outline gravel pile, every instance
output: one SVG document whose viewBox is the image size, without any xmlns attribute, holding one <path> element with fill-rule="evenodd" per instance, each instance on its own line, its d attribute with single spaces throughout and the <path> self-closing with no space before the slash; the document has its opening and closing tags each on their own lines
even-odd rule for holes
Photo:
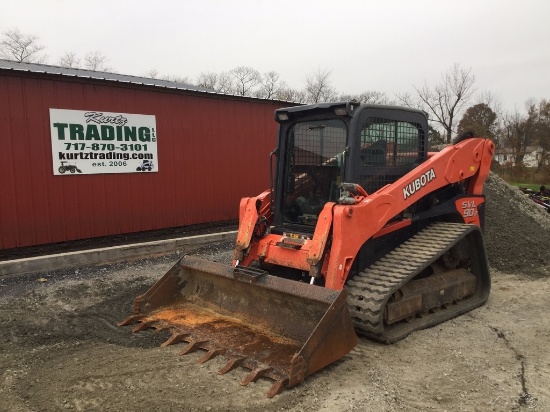
<svg viewBox="0 0 550 412">
<path fill-rule="evenodd" d="M 484 190 L 487 199 L 485 237 L 488 256 L 491 267 L 508 272 L 520 272 L 528 276 L 548 276 L 550 264 L 550 214 L 545 211 L 523 195 L 516 187 L 512 187 L 495 174 L 491 173 L 486 183 Z"/>
</svg>

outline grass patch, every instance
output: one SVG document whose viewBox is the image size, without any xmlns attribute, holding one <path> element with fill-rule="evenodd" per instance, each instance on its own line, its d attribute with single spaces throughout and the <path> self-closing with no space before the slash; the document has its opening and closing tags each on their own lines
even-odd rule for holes
<svg viewBox="0 0 550 412">
<path fill-rule="evenodd" d="M 538 168 L 525 167 L 524 165 L 511 166 L 507 165 L 501 165 L 492 161 L 491 170 L 496 173 L 510 185 L 533 188 L 531 189 L 538 191 L 541 185 L 543 185 L 548 188 L 550 184 L 550 165 L 545 166 Z"/>
</svg>

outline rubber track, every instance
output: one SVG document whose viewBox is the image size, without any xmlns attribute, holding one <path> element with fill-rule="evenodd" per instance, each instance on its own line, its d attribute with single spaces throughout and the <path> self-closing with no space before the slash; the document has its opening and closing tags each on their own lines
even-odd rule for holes
<svg viewBox="0 0 550 412">
<path fill-rule="evenodd" d="M 453 223 L 438 222 L 430 225 L 347 282 L 348 302 L 356 330 L 360 333 L 389 343 L 403 338 L 414 330 L 422 328 L 412 325 L 408 326 L 406 331 L 392 332 L 397 326 L 390 326 L 387 330 L 383 320 L 384 309 L 389 298 L 402 286 L 431 264 L 468 234 L 472 229 L 472 225 Z"/>
</svg>

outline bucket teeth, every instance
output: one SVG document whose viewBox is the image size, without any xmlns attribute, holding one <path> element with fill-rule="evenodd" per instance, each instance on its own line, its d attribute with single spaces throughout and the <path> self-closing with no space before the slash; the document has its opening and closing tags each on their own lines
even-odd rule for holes
<svg viewBox="0 0 550 412">
<path fill-rule="evenodd" d="M 264 368 L 261 368 L 253 370 L 241 381 L 241 385 L 245 386 L 249 384 L 251 382 L 255 382 L 260 378 L 273 371 L 273 367 L 268 367 Z"/>
<path fill-rule="evenodd" d="M 152 320 L 148 321 L 144 321 L 140 323 L 132 329 L 132 332 L 138 332 L 146 329 L 152 326 L 157 321 L 155 320 Z"/>
<path fill-rule="evenodd" d="M 132 315 L 126 318 L 122 321 L 118 323 L 118 326 L 125 326 L 130 324 L 135 323 L 139 321 L 144 318 L 145 318 L 145 315 L 141 314 L 137 314 L 139 315 Z"/>
<path fill-rule="evenodd" d="M 221 368 L 218 372 L 218 374 L 222 375 L 229 372 L 238 367 L 246 360 L 246 357 L 241 357 L 237 358 L 229 359 L 225 366 Z"/>
<path fill-rule="evenodd" d="M 185 338 L 189 337 L 191 333 L 174 333 L 170 338 L 163 343 L 162 342 L 161 347 L 165 347 L 174 344 L 178 343 L 185 340 Z"/>
<path fill-rule="evenodd" d="M 202 341 L 190 340 L 188 344 L 178 355 L 185 355 L 189 353 L 193 352 L 201 348 L 201 346 L 205 345 L 208 341 Z"/>
<path fill-rule="evenodd" d="M 233 350 L 219 346 L 215 347 L 216 343 L 209 340 L 197 338 L 192 332 L 185 332 L 180 329 L 179 331 L 173 331 L 172 335 L 160 346 L 164 347 L 183 342 L 187 342 L 185 348 L 177 355 L 185 355 L 203 348 L 207 352 L 196 361 L 201 364 L 207 362 L 217 356 L 222 355 L 229 358 L 227 362 L 218 372 L 219 375 L 225 374 L 241 366 L 251 370 L 245 378 L 239 383 L 244 386 L 261 378 L 267 378 L 275 381 L 266 396 L 270 398 L 282 392 L 289 384 L 289 380 L 287 376 L 276 368 L 267 366 L 260 366 L 257 360 L 237 353 Z M 139 316 L 133 315 L 121 323 L 126 324 L 140 322 L 132 331 L 137 332 L 149 328 L 154 328 L 156 332 L 171 328 L 171 326 L 161 321 L 148 319 L 143 316 Z"/>
<path fill-rule="evenodd" d="M 154 331 L 155 333 L 159 333 L 165 330 L 167 330 L 171 329 L 171 326 L 169 325 L 163 324 L 165 325 L 155 325 L 154 327 Z"/>
<path fill-rule="evenodd" d="M 277 380 L 272 386 L 270 390 L 266 393 L 266 397 L 271 398 L 280 393 L 281 393 L 288 383 L 288 379 L 283 379 L 285 380 Z"/>
<path fill-rule="evenodd" d="M 222 349 L 211 349 L 203 356 L 199 359 L 198 358 L 198 363 L 202 364 L 221 354 L 222 354 L 226 351 Z"/>
</svg>

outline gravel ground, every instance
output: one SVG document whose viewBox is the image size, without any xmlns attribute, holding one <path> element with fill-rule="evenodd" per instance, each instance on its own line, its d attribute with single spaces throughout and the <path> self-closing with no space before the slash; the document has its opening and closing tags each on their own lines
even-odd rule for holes
<svg viewBox="0 0 550 412">
<path fill-rule="evenodd" d="M 550 288 L 548 261 L 549 217 L 492 174 L 487 184 L 487 216 L 486 239 L 493 279 L 492 294 L 485 306 L 436 327 L 415 333 L 394 345 L 382 345 L 363 338 L 348 355 L 307 379 L 304 383 L 271 399 L 264 397 L 272 382 L 262 379 L 245 387 L 238 384 L 248 371 L 239 368 L 222 377 L 215 372 L 226 362 L 219 357 L 201 365 L 197 364 L 200 353 L 176 356 L 183 346 L 159 347 L 169 334 L 147 331 L 132 334 L 129 327 L 116 327 L 117 323 L 131 312 L 133 298 L 142 293 L 177 261 L 177 255 L 106 266 L 58 271 L 17 278 L 0 279 L 0 329 L 0 411 L 44 411 L 63 410 L 86 411 L 156 410 L 161 411 L 320 411 L 426 411 L 498 411 L 527 410 L 550 411 L 550 319 L 547 314 Z M 230 263 L 232 244 L 226 242 L 201 248 L 192 253 L 207 259 Z"/>
</svg>

